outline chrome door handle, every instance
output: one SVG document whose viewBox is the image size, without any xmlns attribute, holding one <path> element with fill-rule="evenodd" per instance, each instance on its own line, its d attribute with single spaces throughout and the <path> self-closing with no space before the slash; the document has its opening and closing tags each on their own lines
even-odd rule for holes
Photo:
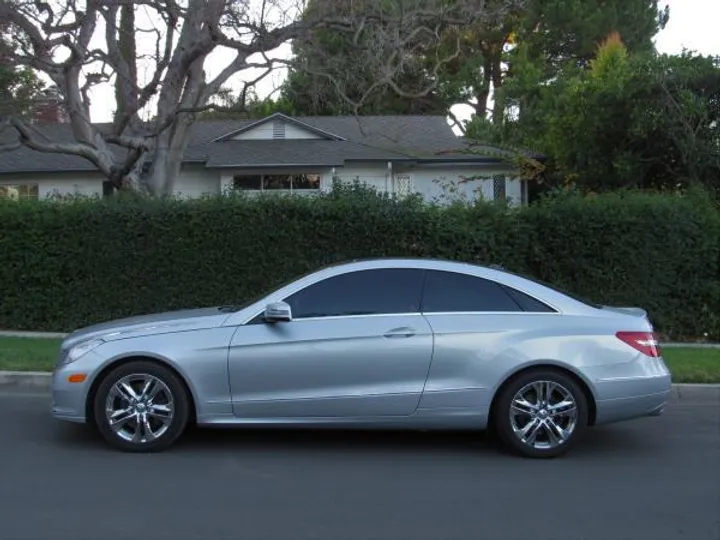
<svg viewBox="0 0 720 540">
<path fill-rule="evenodd" d="M 385 338 L 408 338 L 413 336 L 416 334 L 416 330 L 414 328 L 404 327 L 396 328 L 387 331 L 384 335 Z"/>
</svg>

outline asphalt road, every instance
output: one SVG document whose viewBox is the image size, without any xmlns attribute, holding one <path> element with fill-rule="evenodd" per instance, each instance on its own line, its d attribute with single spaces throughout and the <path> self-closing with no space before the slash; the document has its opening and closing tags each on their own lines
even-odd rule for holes
<svg viewBox="0 0 720 540">
<path fill-rule="evenodd" d="M 720 408 L 717 403 L 674 402 L 665 416 L 592 429 L 574 453 L 553 461 L 524 460 L 506 456 L 476 434 L 452 434 L 219 431 L 193 430 L 176 450 L 154 455 L 126 455 L 109 450 L 84 428 L 56 423 L 48 415 L 48 397 L 0 393 L 0 540 L 187 540 L 276 540 L 425 540 L 520 540 L 718 540 L 720 536 Z"/>
</svg>

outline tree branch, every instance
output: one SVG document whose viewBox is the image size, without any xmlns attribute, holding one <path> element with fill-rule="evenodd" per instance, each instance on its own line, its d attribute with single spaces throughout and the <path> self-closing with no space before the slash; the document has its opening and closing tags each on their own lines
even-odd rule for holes
<svg viewBox="0 0 720 540">
<path fill-rule="evenodd" d="M 76 155 L 87 159 L 100 168 L 103 161 L 96 149 L 89 145 L 78 142 L 76 143 L 58 143 L 49 141 L 44 135 L 22 121 L 16 118 L 10 118 L 11 125 L 19 132 L 21 143 L 34 150 L 46 153 L 55 153 Z"/>
</svg>

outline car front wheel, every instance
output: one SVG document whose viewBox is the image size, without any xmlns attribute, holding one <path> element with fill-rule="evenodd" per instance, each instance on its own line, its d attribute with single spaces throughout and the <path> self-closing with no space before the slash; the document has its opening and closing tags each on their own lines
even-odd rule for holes
<svg viewBox="0 0 720 540">
<path fill-rule="evenodd" d="M 157 363 L 146 361 L 133 361 L 122 365 L 111 371 L 101 382 L 95 395 L 94 408 L 95 421 L 100 432 L 108 443 L 118 449 L 130 452 L 153 452 L 162 450 L 170 446 L 183 432 L 188 422 L 190 404 L 184 385 L 171 370 Z"/>
<path fill-rule="evenodd" d="M 506 448 L 525 457 L 540 458 L 551 458 L 566 453 L 581 436 L 587 425 L 588 417 L 588 404 L 584 393 L 577 383 L 569 376 L 562 372 L 550 369 L 539 369 L 520 374 L 502 389 L 493 415 L 499 438 Z"/>
</svg>

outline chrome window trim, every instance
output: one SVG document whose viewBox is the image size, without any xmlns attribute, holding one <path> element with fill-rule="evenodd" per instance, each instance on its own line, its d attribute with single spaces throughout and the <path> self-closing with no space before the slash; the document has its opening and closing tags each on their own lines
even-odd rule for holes
<svg viewBox="0 0 720 540">
<path fill-rule="evenodd" d="M 509 315 L 521 315 L 525 316 L 529 315 L 542 316 L 558 316 L 563 314 L 556 312 L 538 312 L 516 311 L 456 311 L 446 312 L 409 312 L 387 313 L 379 313 L 356 315 L 336 315 L 312 317 L 303 317 L 293 318 L 291 322 L 298 321 L 309 321 L 332 320 L 386 317 L 411 316 L 443 316 L 466 315 L 482 315 L 486 316 Z M 251 321 L 261 314 L 265 310 L 262 310 L 245 321 L 243 325 Z"/>
<path fill-rule="evenodd" d="M 430 316 L 441 315 L 445 316 L 452 315 L 521 315 L 526 316 L 531 315 L 556 316 L 562 314 L 558 312 L 534 312 L 521 310 L 519 311 L 454 311 L 432 312 L 421 312 L 425 316 Z"/>
<path fill-rule="evenodd" d="M 423 316 L 422 312 L 404 312 L 402 313 L 378 313 L 358 315 L 336 315 L 312 317 L 305 317 L 293 318 L 293 321 L 317 321 L 350 319 L 369 318 L 392 317 L 407 316 L 405 317 L 416 316 Z"/>
</svg>

